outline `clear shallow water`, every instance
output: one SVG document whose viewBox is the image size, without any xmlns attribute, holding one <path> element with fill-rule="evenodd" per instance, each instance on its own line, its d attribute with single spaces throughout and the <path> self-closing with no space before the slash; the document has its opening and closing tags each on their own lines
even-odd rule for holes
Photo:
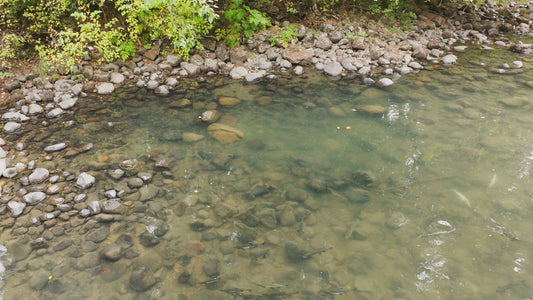
<svg viewBox="0 0 533 300">
<path fill-rule="evenodd" d="M 88 193 L 98 193 L 101 200 L 105 190 L 124 188 L 126 179 L 114 181 L 106 174 L 126 159 L 138 159 L 142 171 L 154 171 L 151 183 L 160 190 L 155 199 L 146 202 L 122 200 L 129 208 L 118 221 L 93 225 L 110 228 L 109 235 L 96 249 L 74 259 L 67 250 L 50 250 L 40 256 L 33 254 L 4 274 L 4 299 L 23 294 L 36 299 L 158 299 L 276 299 L 280 298 L 299 299 L 527 299 L 533 297 L 533 191 L 532 178 L 533 150 L 532 113 L 533 74 L 531 57 L 521 57 L 508 52 L 480 52 L 475 50 L 460 55 L 458 66 L 442 67 L 403 77 L 393 88 L 363 87 L 358 80 L 329 81 L 317 73 L 300 78 L 280 78 L 273 82 L 251 85 L 232 83 L 217 88 L 210 80 L 185 93 L 160 98 L 136 89 L 126 89 L 117 95 L 86 99 L 71 118 L 75 124 L 57 123 L 50 126 L 47 134 L 27 139 L 39 147 L 68 139 L 71 145 L 94 144 L 94 148 L 73 158 L 57 158 L 57 167 L 75 174 L 86 170 L 97 176 L 97 186 Z M 244 139 L 234 144 L 222 145 L 207 135 L 206 125 L 198 122 L 198 114 L 214 106 L 221 95 L 240 98 L 239 107 L 217 107 L 226 122 L 244 132 Z M 105 246 L 120 244 L 125 234 L 132 239 L 116 263 L 98 258 Z M 32 291 L 26 280 L 42 269 L 53 277 L 42 291 Z M 168 226 L 168 230 L 152 248 L 140 243 L 142 233 Z M 81 245 L 87 238 L 83 226 L 73 227 L 61 223 L 68 238 Z M 131 277 L 134 272 L 145 274 L 142 280 L 156 282 L 145 291 L 133 290 Z M 187 143 L 177 138 L 175 132 L 194 132 L 207 137 L 199 142 Z M 515 60 L 523 60 L 525 67 L 499 74 L 492 69 Z M 375 115 L 364 113 L 362 105 L 380 105 L 386 112 Z M 170 108 L 180 98 L 190 99 L 195 106 L 183 109 Z M 356 179 L 359 171 L 373 176 L 374 181 L 366 186 Z M 502 103 L 517 96 L 527 101 L 517 108 Z M 164 157 L 168 162 L 168 169 L 156 169 L 153 163 Z M 260 106 L 255 100 L 267 96 L 272 103 Z M 63 238 L 52 237 L 51 246 Z M 6 230 L 1 237 L 8 240 L 10 233 Z"/>
</svg>

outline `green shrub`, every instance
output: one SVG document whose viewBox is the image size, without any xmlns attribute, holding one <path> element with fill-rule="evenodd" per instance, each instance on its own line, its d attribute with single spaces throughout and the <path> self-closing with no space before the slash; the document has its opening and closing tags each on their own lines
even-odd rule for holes
<svg viewBox="0 0 533 300">
<path fill-rule="evenodd" d="M 215 33 L 218 40 L 224 40 L 229 47 L 240 44 L 243 37 L 248 37 L 252 36 L 254 32 L 262 30 L 271 25 L 269 20 L 265 14 L 255 9 L 250 8 L 249 6 L 243 4 L 243 0 L 232 0 L 231 3 L 224 13 L 223 28 L 218 28 Z"/>
<path fill-rule="evenodd" d="M 297 26 L 295 25 L 289 25 L 281 34 L 271 37 L 269 41 L 270 41 L 271 45 L 275 45 L 279 39 L 285 48 L 293 39 L 293 38 L 297 37 Z"/>
</svg>

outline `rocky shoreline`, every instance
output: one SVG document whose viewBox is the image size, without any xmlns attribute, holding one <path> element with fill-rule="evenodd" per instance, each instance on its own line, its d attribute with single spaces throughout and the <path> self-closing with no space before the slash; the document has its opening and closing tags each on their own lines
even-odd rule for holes
<svg viewBox="0 0 533 300">
<path fill-rule="evenodd" d="M 2 114 L 2 126 L 5 136 L 0 139 L 0 226 L 6 234 L 17 238 L 6 240 L 5 247 L 12 256 L 11 265 L 26 260 L 32 253 L 41 256 L 67 249 L 70 257 L 84 256 L 73 267 L 80 270 L 98 266 L 100 258 L 111 261 L 138 256 L 129 235 L 123 235 L 97 253 L 98 244 L 111 236 L 109 227 L 100 225 L 123 220 L 130 210 L 142 211 L 147 208 L 146 202 L 164 193 L 159 187 L 164 179 L 154 179 L 154 171 L 135 159 L 124 160 L 119 167 L 105 174 L 120 183 L 95 191 L 99 178 L 86 169 L 74 174 L 56 168 L 55 153 L 60 152 L 68 158 L 93 149 L 93 144 L 71 145 L 67 141 L 46 145 L 40 153 L 26 153 L 27 145 L 20 138 L 26 124 L 38 124 L 43 127 L 58 123 L 64 115 L 70 115 L 88 93 L 109 94 L 121 86 L 132 85 L 163 96 L 196 87 L 194 83 L 210 80 L 220 75 L 252 83 L 263 80 L 272 80 L 284 72 L 300 76 L 310 69 L 315 69 L 334 79 L 348 78 L 384 87 L 394 84 L 403 76 L 436 64 L 454 64 L 458 58 L 452 53 L 462 51 L 469 47 L 480 47 L 487 51 L 500 47 L 526 55 L 533 53 L 533 47 L 528 44 L 510 42 L 505 35 L 514 34 L 533 36 L 533 3 L 498 8 L 488 2 L 475 14 L 454 12 L 454 16 L 446 19 L 433 13 L 421 14 L 416 31 L 392 33 L 388 29 L 369 23 L 364 29 L 356 25 L 336 26 L 326 23 L 317 31 L 298 24 L 297 37 L 289 43 L 278 40 L 272 44 L 270 40 L 284 30 L 275 27 L 249 38 L 245 45 L 229 48 L 213 40 L 204 42 L 206 50 L 195 52 L 187 63 L 174 54 L 160 55 L 161 43 L 155 43 L 151 49 L 143 52 L 130 61 L 94 66 L 90 57 L 68 74 L 57 73 L 43 77 L 33 74 L 20 74 L 5 82 L 4 89 L 8 94 L 9 107 Z M 305 209 L 292 209 L 265 210 L 257 214 L 261 222 L 273 227 L 277 221 L 275 215 L 282 214 L 279 223 L 290 224 L 309 215 Z M 154 232 L 145 231 L 138 237 L 144 247 L 154 247 L 169 229 L 157 216 L 152 217 Z M 183 281 L 201 283 L 219 275 L 219 261 L 209 259 L 201 263 L 202 269 Z M 129 280 L 135 290 L 145 291 L 155 284 L 157 276 L 140 267 L 134 270 Z M 50 281 L 49 273 L 37 271 L 28 281 L 33 290 L 40 290 L 49 285 L 52 294 L 65 289 L 59 281 Z M 322 249 L 308 249 L 296 243 L 287 243 L 287 258 L 299 261 Z M 231 128 L 229 137 L 216 138 L 229 128 L 215 123 L 206 128 L 210 135 L 222 143 L 242 137 L 242 133 Z M 237 213 L 234 206 L 219 202 L 214 208 L 216 216 L 225 217 Z M 296 203 L 305 202 L 307 191 L 297 188 L 287 191 L 287 198 Z M 224 169 L 232 158 L 221 154 L 208 159 L 215 169 Z M 252 197 L 264 195 L 270 191 L 268 184 L 256 183 L 246 193 Z M 363 172 L 351 179 L 354 185 L 364 187 L 373 180 L 371 175 Z M 200 232 L 212 226 L 206 219 L 189 224 L 192 230 Z M 368 192 L 363 188 L 355 190 L 354 203 L 368 201 Z M 85 235 L 84 241 L 64 236 L 65 231 L 72 228 Z M 311 180 L 308 185 L 312 191 L 322 191 L 325 183 Z M 495 71 L 503 73 L 510 69 L 522 67 L 522 62 L 516 61 Z M 154 158 L 154 168 L 164 169 L 167 164 L 164 158 Z M 186 201 L 210 205 L 211 199 L 194 197 Z M 208 110 L 199 117 L 207 123 L 211 123 L 212 113 Z M 231 107 L 234 99 L 219 99 L 220 105 Z M 198 253 L 202 246 L 199 242 L 188 246 Z M 174 206 L 175 214 L 183 214 L 184 207 Z M 37 269 L 36 265 L 17 268 Z"/>
</svg>

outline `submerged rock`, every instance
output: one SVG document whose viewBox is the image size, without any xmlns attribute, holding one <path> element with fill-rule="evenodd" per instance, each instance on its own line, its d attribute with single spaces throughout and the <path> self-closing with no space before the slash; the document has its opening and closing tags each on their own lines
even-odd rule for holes
<svg viewBox="0 0 533 300">
<path fill-rule="evenodd" d="M 243 138 L 244 134 L 243 132 L 228 125 L 220 123 L 214 123 L 209 125 L 207 129 L 209 135 L 218 141 L 223 144 L 233 143 L 238 141 Z"/>
<path fill-rule="evenodd" d="M 95 177 L 85 172 L 82 172 L 78 177 L 78 178 L 76 182 L 76 186 L 82 189 L 86 189 L 94 185 L 95 181 Z"/>
</svg>

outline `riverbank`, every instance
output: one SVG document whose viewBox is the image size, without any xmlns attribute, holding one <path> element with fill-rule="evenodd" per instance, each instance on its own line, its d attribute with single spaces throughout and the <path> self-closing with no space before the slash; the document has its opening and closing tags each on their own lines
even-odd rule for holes
<svg viewBox="0 0 533 300">
<path fill-rule="evenodd" d="M 224 220 L 238 217 L 270 229 L 279 225 L 292 229 L 298 227 L 298 222 L 312 224 L 319 218 L 312 213 L 329 186 L 346 188 L 340 197 L 355 205 L 369 202 L 373 174 L 358 171 L 348 178 L 338 176 L 329 181 L 319 178 L 297 159 L 291 162 L 291 171 L 305 183 L 287 189 L 282 196 L 279 188 L 273 192 L 270 182 L 244 177 L 238 182 L 225 182 L 240 187 L 234 199 L 219 199 L 207 192 L 196 194 L 195 176 L 202 176 L 208 186 L 219 184 L 209 175 L 221 173 L 242 176 L 250 167 L 235 155 L 197 151 L 192 168 L 180 167 L 168 172 L 169 162 L 163 154 L 180 148 L 182 143 L 194 143 L 196 138 L 209 139 L 209 137 L 169 131 L 159 139 L 176 143 L 158 153 L 149 152 L 149 164 L 143 159 L 128 158 L 115 165 L 109 153 L 95 155 L 95 161 L 77 165 L 74 173 L 58 168 L 59 163 L 97 150 L 92 143 L 75 138 L 86 130 L 113 132 L 122 125 L 102 118 L 98 124 L 91 124 L 53 143 L 48 143 L 52 132 L 76 124 L 69 118 L 77 113 L 80 106 L 86 108 L 92 105 L 87 95 L 112 93 L 120 87 L 134 86 L 125 95 L 135 100 L 133 105 L 142 106 L 147 94 L 174 95 L 201 89 L 206 82 L 209 86 L 222 86 L 226 81 L 241 80 L 248 82 L 269 81 L 275 90 L 276 80 L 284 74 L 296 76 L 317 69 L 334 80 L 339 78 L 383 86 L 401 81 L 402 76 L 424 69 L 440 68 L 444 64 L 462 63 L 453 54 L 468 47 L 481 48 L 488 52 L 497 47 L 528 54 L 531 46 L 508 40 L 505 34 L 516 33 L 531 34 L 531 23 L 518 22 L 503 33 L 504 24 L 497 20 L 458 14 L 465 21 L 449 20 L 428 13 L 418 22 L 418 31 L 393 33 L 376 25 L 368 27 L 323 25 L 320 31 L 299 26 L 298 39 L 287 45 L 281 42 L 271 46 L 270 38 L 279 34 L 281 29 L 274 28 L 249 40 L 245 46 L 228 49 L 221 45 L 205 45 L 210 51 L 195 53 L 189 62 L 182 62 L 177 56 L 157 54 L 157 45 L 128 62 L 120 62 L 99 66 L 88 60 L 70 74 L 55 74 L 41 77 L 36 74 L 23 74 L 5 83 L 7 105 L 2 112 L 3 137 L 0 141 L 1 226 L 6 237 L 6 244 L 10 261 L 6 266 L 28 276 L 18 276 L 12 286 L 29 287 L 35 291 L 45 290 L 50 299 L 73 284 L 65 278 L 51 278 L 49 273 L 43 271 L 36 258 L 67 254 L 73 262 L 58 264 L 55 276 L 63 270 L 90 271 L 110 280 L 127 273 L 130 287 L 137 292 L 149 290 L 166 275 L 160 270 L 163 262 L 137 258 L 143 252 L 173 240 L 168 235 L 189 232 L 202 233 L 202 241 L 188 240 L 175 248 L 182 252 L 168 254 L 174 259 L 193 259 L 190 266 L 172 265 L 182 284 L 208 284 L 224 271 L 220 260 L 205 257 L 203 241 L 223 240 L 222 251 L 236 252 L 256 246 L 256 235 L 242 226 L 238 249 L 217 230 Z M 213 113 L 203 113 L 195 120 L 186 117 L 183 122 L 200 121 L 209 132 L 208 124 L 219 120 L 215 108 L 228 109 L 239 106 L 238 99 L 217 97 L 216 101 L 177 100 L 168 106 L 169 110 L 185 110 L 192 106 Z M 329 249 L 316 244 L 310 248 L 301 244 L 286 243 L 286 258 L 290 261 L 302 261 L 315 254 L 328 253 Z M 272 193 L 276 193 L 275 203 L 246 214 L 239 205 Z M 169 230 L 164 214 L 182 216 L 192 210 L 198 219 L 180 222 L 180 230 Z M 146 218 L 146 226 L 137 226 L 132 232 L 116 237 L 112 231 L 136 219 Z M 523 63 L 517 60 L 491 68 L 491 72 L 511 74 L 521 68 Z M 85 116 L 87 120 L 99 119 L 99 115 L 114 117 L 112 108 L 98 105 Z M 523 107 L 528 100 L 522 97 L 502 103 L 511 107 Z M 253 263 L 261 263 L 268 253 L 261 250 L 250 254 Z M 265 145 L 257 141 L 247 141 L 246 148 L 259 152 Z M 253 99 L 260 104 L 272 104 L 272 97 Z M 108 265 L 118 262 L 110 272 L 99 266 L 102 260 Z M 183 199 L 178 199 L 166 188 L 170 184 Z M 271 232 L 266 242 L 279 239 L 279 233 Z M 123 143 L 119 135 L 104 144 Z M 343 111 L 328 106 L 329 111 L 339 117 Z M 159 204 L 153 199 L 167 199 L 169 207 Z M 190 159 L 183 157 L 174 160 L 175 166 Z M 463 107 L 450 105 L 447 110 L 462 111 Z M 371 106 L 380 110 L 373 114 L 382 115 L 386 107 Z M 313 107 L 314 103 L 306 104 L 303 90 L 302 107 Z M 229 131 L 233 138 L 243 137 L 238 131 Z M 231 169 L 232 161 L 245 166 Z M 125 295 L 130 290 L 127 285 L 120 292 Z M 229 113 L 224 122 L 231 123 L 232 119 Z M 401 227 L 402 220 L 390 225 Z M 348 234 L 358 235 L 351 227 Z M 272 173 L 273 182 L 280 175 Z M 464 109 L 470 116 L 477 113 Z M 134 273 L 126 271 L 135 265 Z M 348 125 L 342 127 L 349 133 Z"/>
</svg>

